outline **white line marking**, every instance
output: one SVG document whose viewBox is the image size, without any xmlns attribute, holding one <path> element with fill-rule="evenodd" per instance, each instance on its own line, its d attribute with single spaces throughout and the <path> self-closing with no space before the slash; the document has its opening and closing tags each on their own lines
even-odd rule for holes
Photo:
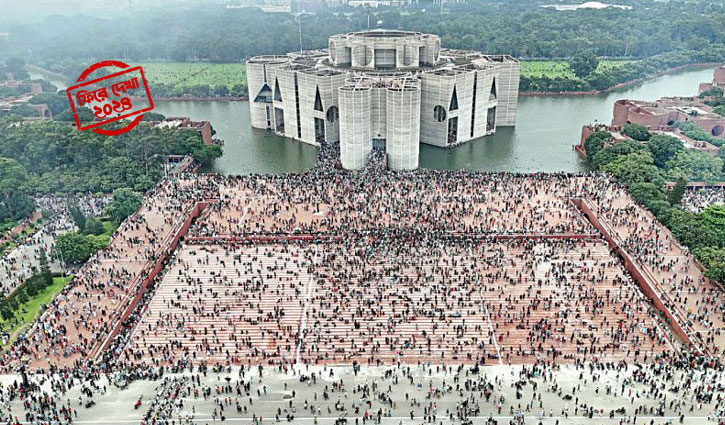
<svg viewBox="0 0 725 425">
<path fill-rule="evenodd" d="M 298 335 L 299 339 L 296 350 L 296 365 L 301 365 L 301 348 L 304 338 L 304 331 L 306 330 L 307 322 L 307 316 L 310 305 L 310 301 L 314 287 L 315 282 L 314 275 L 311 275 L 307 284 L 307 288 L 305 298 L 305 302 L 301 316 Z M 313 266 L 318 266 L 318 245 L 315 243 L 315 255 L 313 259 Z"/>
<path fill-rule="evenodd" d="M 503 365 L 499 345 L 498 345 L 496 336 L 493 328 L 490 316 L 487 305 L 488 305 L 488 301 L 484 299 L 484 310 L 486 314 L 487 319 L 490 333 L 493 337 L 494 344 L 497 354 L 500 366 L 501 365 Z"/>
</svg>

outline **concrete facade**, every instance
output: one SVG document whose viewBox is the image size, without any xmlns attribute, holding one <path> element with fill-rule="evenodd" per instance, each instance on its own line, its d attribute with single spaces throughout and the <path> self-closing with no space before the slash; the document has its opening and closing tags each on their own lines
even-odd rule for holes
<svg viewBox="0 0 725 425">
<path fill-rule="evenodd" d="M 255 128 L 271 130 L 282 136 L 316 145 L 324 142 L 340 142 L 341 162 L 344 169 L 359 169 L 364 167 L 372 150 L 379 149 L 386 151 L 388 167 L 393 170 L 412 170 L 418 168 L 419 144 L 424 143 L 441 147 L 449 147 L 495 133 L 497 126 L 515 126 L 520 72 L 519 62 L 509 56 L 491 56 L 472 51 L 442 49 L 437 35 L 403 31 L 376 30 L 330 36 L 328 49 L 291 53 L 284 56 L 258 56 L 247 61 L 247 74 L 250 99 L 251 124 Z"/>
</svg>

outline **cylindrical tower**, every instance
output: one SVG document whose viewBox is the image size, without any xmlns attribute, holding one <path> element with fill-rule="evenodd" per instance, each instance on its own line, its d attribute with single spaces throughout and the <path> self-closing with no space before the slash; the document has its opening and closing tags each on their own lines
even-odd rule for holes
<svg viewBox="0 0 725 425">
<path fill-rule="evenodd" d="M 255 98 L 263 89 L 265 85 L 265 63 L 261 61 L 249 60 L 246 66 L 248 85 L 249 100 L 250 108 L 251 124 L 253 128 L 267 128 L 267 104 L 263 102 L 255 102 Z"/>
<path fill-rule="evenodd" d="M 368 160 L 372 147 L 371 120 L 371 89 L 367 87 L 357 87 L 351 84 L 343 86 L 338 89 L 338 96 L 340 119 L 340 155 L 343 168 L 350 170 L 358 170 L 364 167 Z"/>
<path fill-rule="evenodd" d="M 420 131 L 420 90 L 417 86 L 402 83 L 398 88 L 394 85 L 386 89 L 387 119 L 388 119 L 386 149 L 388 160 L 388 167 L 393 170 L 400 171 L 414 170 L 418 168 Z"/>
<path fill-rule="evenodd" d="M 348 47 L 344 36 L 338 36 L 340 35 L 330 37 L 328 46 L 330 58 L 334 66 L 351 66 L 351 49 Z"/>
</svg>

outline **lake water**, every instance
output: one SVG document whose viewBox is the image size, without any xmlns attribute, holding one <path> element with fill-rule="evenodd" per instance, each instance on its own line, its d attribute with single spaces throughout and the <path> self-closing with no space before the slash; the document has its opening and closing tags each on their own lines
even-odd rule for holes
<svg viewBox="0 0 725 425">
<path fill-rule="evenodd" d="M 712 80 L 712 68 L 691 68 L 608 93 L 591 96 L 537 96 L 520 98 L 516 126 L 512 128 L 499 128 L 495 135 L 473 141 L 448 150 L 421 144 L 420 167 L 432 169 L 462 169 L 496 171 L 545 172 L 564 171 L 574 172 L 585 170 L 586 165 L 571 147 L 579 141 L 582 124 L 611 123 L 614 100 L 625 98 L 644 100 L 655 100 L 664 96 L 684 96 L 695 95 L 699 82 Z M 201 101 L 197 102 L 174 101 L 164 102 L 156 101 L 155 111 L 168 116 L 187 116 L 197 120 L 210 120 L 219 137 L 225 141 L 224 156 L 215 162 L 213 171 L 230 174 L 295 172 L 310 168 L 315 164 L 316 148 L 306 144 L 285 139 L 264 131 L 251 129 L 248 102 Z"/>
</svg>

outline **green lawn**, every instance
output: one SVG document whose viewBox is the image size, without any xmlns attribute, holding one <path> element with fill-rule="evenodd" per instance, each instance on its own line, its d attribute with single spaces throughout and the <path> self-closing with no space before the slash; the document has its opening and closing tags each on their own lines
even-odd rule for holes
<svg viewBox="0 0 725 425">
<path fill-rule="evenodd" d="M 13 228 L 18 224 L 18 220 L 7 220 L 1 224 L 0 225 L 0 233 L 4 233 Z"/>
<path fill-rule="evenodd" d="M 35 297 L 30 298 L 27 303 L 23 304 L 20 308 L 20 313 L 13 319 L 6 321 L 0 318 L 0 329 L 11 334 L 10 343 L 21 333 L 28 328 L 39 315 L 41 307 L 51 301 L 63 288 L 71 280 L 72 276 L 64 277 L 59 277 L 53 278 L 53 284 L 47 287 L 42 291 L 38 293 Z"/>
<path fill-rule="evenodd" d="M 160 83 L 166 84 L 178 89 L 188 88 L 199 85 L 209 85 L 212 89 L 216 86 L 223 85 L 231 89 L 235 84 L 240 84 L 246 87 L 246 74 L 245 65 L 241 63 L 227 64 L 218 64 L 199 62 L 140 62 L 132 65 L 141 65 L 151 86 Z M 567 60 L 557 61 L 522 61 L 521 66 L 521 76 L 525 77 L 576 78 L 570 69 Z M 632 61 L 622 60 L 601 60 L 597 71 L 603 71 L 613 68 L 625 66 Z"/>
<path fill-rule="evenodd" d="M 569 78 L 576 78 L 570 69 L 567 61 L 562 60 L 560 61 L 521 61 L 521 77 L 547 77 L 554 78 L 558 77 Z M 604 71 L 609 69 L 621 67 L 626 65 L 632 61 L 620 60 L 615 61 L 609 60 L 601 60 L 596 71 Z"/>
<path fill-rule="evenodd" d="M 207 85 L 212 86 L 225 85 L 231 89 L 233 85 L 240 84 L 246 86 L 246 74 L 245 65 L 241 63 L 226 64 L 222 64 L 191 62 L 187 63 L 171 62 L 142 62 L 133 64 L 142 66 L 149 84 L 158 83 L 170 84 L 176 87 L 190 87 L 196 85 Z"/>
</svg>

